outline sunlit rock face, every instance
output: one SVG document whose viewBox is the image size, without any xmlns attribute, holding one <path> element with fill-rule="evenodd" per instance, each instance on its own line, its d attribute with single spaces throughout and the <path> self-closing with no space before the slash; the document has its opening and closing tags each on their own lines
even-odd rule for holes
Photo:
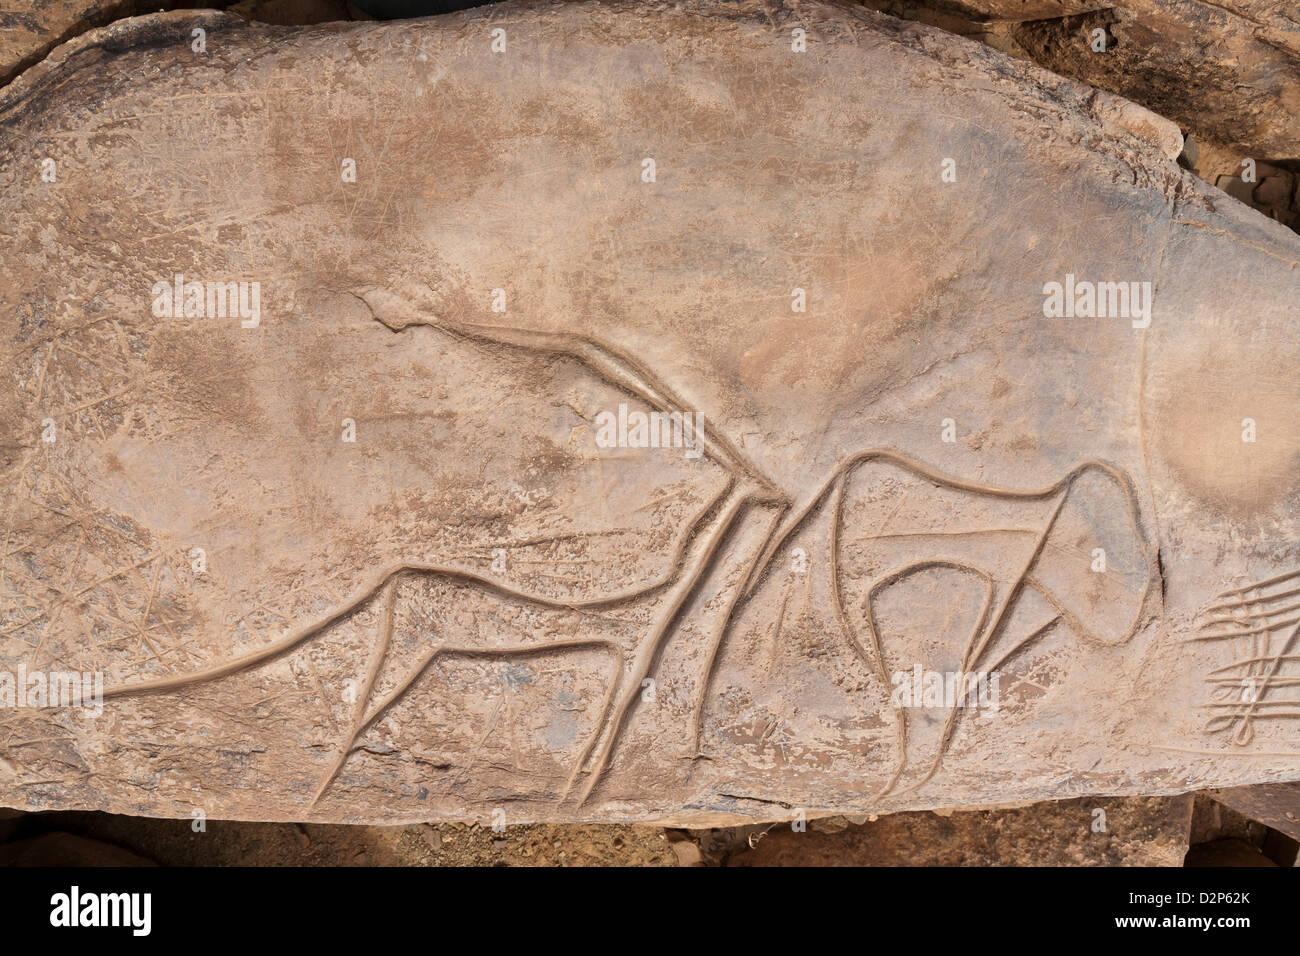
<svg viewBox="0 0 1300 956">
<path fill-rule="evenodd" d="M 1084 794 L 1159 793 L 1300 777 L 1296 723 L 1296 418 L 1300 239 L 1178 169 L 1179 131 L 1142 109 L 934 30 L 826 4 L 508 4 L 420 22 L 273 29 L 206 12 L 142 17 L 75 40 L 0 93 L 0 172 L 7 267 L 0 279 L 0 715 L 8 724 L 0 787 L 7 805 L 243 818 L 387 822 L 434 819 L 727 821 L 992 804 Z"/>
</svg>

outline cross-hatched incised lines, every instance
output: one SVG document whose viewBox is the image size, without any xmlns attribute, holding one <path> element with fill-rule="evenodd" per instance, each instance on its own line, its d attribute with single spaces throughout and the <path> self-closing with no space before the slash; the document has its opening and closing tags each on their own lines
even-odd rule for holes
<svg viewBox="0 0 1300 956">
<path fill-rule="evenodd" d="M 1257 721 L 1300 718 L 1300 569 L 1225 590 L 1202 612 L 1199 630 L 1192 641 L 1224 641 L 1231 649 L 1233 661 L 1210 672 L 1205 681 L 1210 686 L 1207 709 L 1211 712 L 1204 729 L 1209 733 L 1227 735 L 1235 745 L 1244 747 L 1253 740 Z"/>
</svg>

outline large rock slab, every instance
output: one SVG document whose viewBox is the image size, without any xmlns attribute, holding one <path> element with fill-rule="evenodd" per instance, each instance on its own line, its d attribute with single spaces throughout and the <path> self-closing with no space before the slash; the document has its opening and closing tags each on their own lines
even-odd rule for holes
<svg viewBox="0 0 1300 956">
<path fill-rule="evenodd" d="M 43 689 L 55 673 L 104 674 L 103 705 L 7 710 L 0 803 L 166 815 L 391 823 L 434 819 L 724 822 L 993 804 L 1094 794 L 1163 793 L 1300 778 L 1295 706 L 1297 299 L 1300 238 L 1222 197 L 1176 166 L 1178 133 L 1149 112 L 953 37 L 852 7 L 598 4 L 498 6 L 427 21 L 277 29 L 214 14 L 165 14 L 122 23 L 64 46 L 0 95 L 5 270 L 0 286 L 1 670 Z M 636 427 L 650 412 L 664 416 L 657 442 Z"/>
</svg>

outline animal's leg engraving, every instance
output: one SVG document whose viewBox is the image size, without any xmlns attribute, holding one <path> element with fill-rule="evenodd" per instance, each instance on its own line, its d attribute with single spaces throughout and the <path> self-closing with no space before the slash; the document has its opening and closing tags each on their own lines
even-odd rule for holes
<svg viewBox="0 0 1300 956">
<path fill-rule="evenodd" d="M 876 660 L 880 662 L 878 671 L 886 687 L 890 684 L 885 667 L 879 627 L 875 612 L 876 597 L 880 591 L 914 574 L 928 570 L 946 568 L 973 575 L 984 583 L 984 594 L 978 616 L 964 649 L 962 658 L 964 663 L 986 627 L 996 589 L 994 579 L 984 571 L 969 565 L 951 561 L 928 560 L 913 563 L 897 570 L 874 584 L 868 592 L 864 605 L 868 633 Z M 906 768 L 907 758 L 907 727 L 905 714 L 900 711 L 897 717 L 899 752 L 895 772 L 876 796 L 886 796 L 895 786 Z M 941 734 L 930 775 L 936 772 L 949 739 L 952 719 L 950 715 L 949 724 Z M 961 672 L 966 673 L 968 669 L 963 662 Z M 954 704 L 951 713 L 955 713 L 958 707 Z M 847 628 L 847 618 L 842 620 Z M 853 633 L 848 630 L 848 635 L 853 638 Z"/>
<path fill-rule="evenodd" d="M 1064 506 L 1073 483 L 1069 482 L 1057 502 L 1023 569 L 1007 590 L 991 623 L 985 632 L 983 616 L 963 655 L 960 672 L 966 674 L 973 672 L 983 652 L 990 642 L 1000 631 L 1031 570 L 1038 560 Z M 955 701 L 949 711 L 940 739 L 940 744 L 931 767 L 921 779 L 899 794 L 904 795 L 914 792 L 931 780 L 939 771 L 944 756 L 952 740 L 962 709 Z"/>
<path fill-rule="evenodd" d="M 742 598 L 746 598 L 755 591 L 769 564 L 781 542 L 780 534 L 784 520 L 791 510 L 791 506 L 788 500 L 781 500 L 779 504 L 779 509 L 772 526 L 765 538 L 749 574 L 742 586 Z"/>
<path fill-rule="evenodd" d="M 699 744 L 703 714 L 708 692 L 721 648 L 727 634 L 736 606 L 743 598 L 746 586 L 761 557 L 761 544 L 759 549 L 755 549 L 749 561 L 742 571 L 739 581 L 734 585 L 720 624 L 715 631 L 713 639 L 707 652 L 699 690 L 694 701 L 688 737 L 690 751 L 687 756 L 693 759 L 703 756 L 700 751 Z M 764 542 L 776 528 L 780 518 L 779 512 L 769 523 Z M 781 607 L 781 614 L 784 615 L 784 600 Z"/>
<path fill-rule="evenodd" d="M 985 669 L 990 673 L 995 672 L 1016 653 L 1060 623 L 1064 618 L 1059 615 L 1032 630 L 1029 634 L 1006 650 L 1000 657 L 989 663 Z"/>
<path fill-rule="evenodd" d="M 794 588 L 794 579 L 788 580 L 779 605 L 777 617 L 772 629 L 772 637 L 769 643 L 764 672 L 769 679 L 774 668 L 789 600 Z M 809 596 L 806 590 L 805 595 L 805 605 L 809 601 Z"/>
<path fill-rule="evenodd" d="M 623 680 L 627 664 L 621 648 L 615 646 L 617 667 L 611 675 L 606 687 L 595 728 L 588 737 L 564 785 L 558 802 L 562 803 L 570 794 L 577 779 L 585 770 L 604 729 L 609 725 L 616 694 Z"/>
<path fill-rule="evenodd" d="M 1007 590 L 999 606 L 997 613 L 987 631 L 978 642 L 968 649 L 962 664 L 963 670 L 971 670 L 992 639 L 998 634 L 1015 600 L 1019 595 L 1032 569 L 1039 559 L 1054 528 L 1068 497 L 1071 485 L 1067 485 L 1052 511 L 1044 528 L 1022 570 Z"/>
<path fill-rule="evenodd" d="M 374 724 L 415 685 L 437 658 L 444 655 L 490 658 L 501 656 L 529 656 L 582 648 L 601 647 L 607 650 L 616 666 L 606 691 L 593 737 L 598 736 L 607 717 L 614 690 L 624 666 L 622 648 L 615 642 L 603 639 L 592 638 L 556 641 L 550 643 L 514 645 L 495 647 L 443 644 L 431 648 L 403 681 L 376 704 L 361 722 L 354 735 L 354 741 Z M 571 787 L 574 776 L 572 772 L 561 795 L 561 801 Z"/>
<path fill-rule="evenodd" d="M 869 628 L 870 651 L 863 647 L 853 631 L 846 615 L 839 566 L 839 545 L 842 522 L 843 505 L 851 474 L 847 470 L 840 478 L 835 487 L 835 495 L 830 524 L 828 572 L 830 576 L 832 603 L 835 615 L 842 632 L 849 640 L 850 646 L 869 668 L 873 670 L 887 687 L 888 677 L 875 627 Z"/>
<path fill-rule="evenodd" d="M 863 647 L 852 628 L 846 614 L 839 565 L 839 548 L 844 500 L 852 471 L 845 469 L 835 486 L 835 498 L 830 521 L 828 570 L 833 609 L 839 626 L 849 645 L 870 669 L 874 671 L 884 687 L 888 688 L 889 682 L 876 628 L 869 621 L 868 630 L 870 651 Z M 877 794 L 877 798 L 888 793 L 894 786 L 905 765 L 907 742 L 907 728 L 904 714 L 894 714 L 895 733 L 898 756 L 893 774 Z"/>
<path fill-rule="evenodd" d="M 639 696 L 642 682 L 648 674 L 664 643 L 672 631 L 681 609 L 694 593 L 709 567 L 718 548 L 729 535 L 740 512 L 747 507 L 755 496 L 751 493 L 744 493 L 735 498 L 720 517 L 715 530 L 705 543 L 694 565 L 679 584 L 647 639 L 643 641 L 629 671 L 625 676 L 619 698 L 604 741 L 600 746 L 579 797 L 579 806 L 588 799 L 607 767 L 619 734 Z"/>
<path fill-rule="evenodd" d="M 347 738 L 341 743 L 337 759 L 313 796 L 310 805 L 314 806 L 337 776 L 346 762 L 364 725 L 366 709 L 377 677 L 387 655 L 393 635 L 397 580 L 395 576 L 384 587 L 385 597 L 380 639 L 370 661 L 361 691 L 358 695 L 357 705 Z"/>
</svg>

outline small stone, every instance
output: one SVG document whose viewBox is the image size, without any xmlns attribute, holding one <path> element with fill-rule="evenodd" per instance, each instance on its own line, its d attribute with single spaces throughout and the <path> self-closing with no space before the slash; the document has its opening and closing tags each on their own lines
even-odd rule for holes
<svg viewBox="0 0 1300 956">
<path fill-rule="evenodd" d="M 671 845 L 680 866 L 702 866 L 702 855 L 699 847 L 694 841 L 675 841 Z"/>
</svg>

